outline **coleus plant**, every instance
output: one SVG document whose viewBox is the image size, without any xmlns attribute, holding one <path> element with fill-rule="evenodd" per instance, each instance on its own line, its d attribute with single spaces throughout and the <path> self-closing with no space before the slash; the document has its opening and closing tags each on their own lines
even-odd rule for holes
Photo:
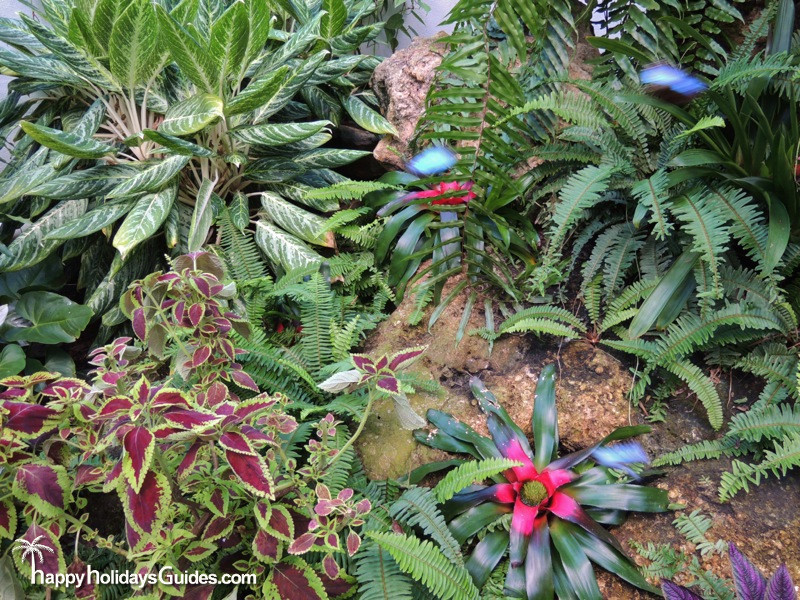
<svg viewBox="0 0 800 600">
<path fill-rule="evenodd" d="M 157 273 L 133 285 L 123 300 L 139 342 L 123 337 L 91 353 L 93 368 L 87 381 L 43 372 L 0 380 L 0 537 L 17 538 L 18 516 L 27 524 L 21 539 L 46 543 L 54 552 L 38 567 L 46 573 L 64 572 L 67 559 L 60 539 L 69 534 L 80 544 L 121 555 L 132 573 L 147 574 L 168 566 L 178 573 L 201 561 L 216 572 L 255 572 L 259 578 L 252 590 L 267 598 L 325 598 L 345 592 L 351 587 L 335 556 L 355 553 L 360 545 L 359 529 L 372 506 L 339 479 L 325 480 L 346 447 L 332 414 L 303 429 L 287 411 L 288 398 L 261 394 L 235 362 L 237 353 L 229 334 L 240 319 L 228 310 L 226 297 L 231 293 L 216 258 L 203 252 L 177 258 L 172 273 Z M 92 507 L 83 495 L 104 492 L 117 496 L 125 527 L 107 538 L 85 524 Z M 215 585 L 172 585 L 161 582 L 144 587 L 150 598 L 183 597 L 209 599 Z M 29 562 L 16 555 L 16 567 L 25 578 L 31 576 Z"/>
<path fill-rule="evenodd" d="M 729 555 L 733 576 L 735 589 L 738 600 L 797 600 L 797 592 L 787 568 L 784 563 L 767 582 L 760 572 L 738 549 L 732 542 L 729 546 Z M 662 584 L 662 589 L 666 600 L 703 600 L 703 598 L 688 588 L 665 580 Z"/>
<path fill-rule="evenodd" d="M 487 417 L 491 440 L 448 414 L 435 410 L 428 410 L 428 419 L 436 429 L 414 433 L 420 442 L 439 449 L 472 455 L 488 468 L 481 477 L 493 477 L 492 485 L 471 485 L 453 495 L 446 495 L 443 510 L 454 538 L 463 545 L 478 540 L 466 565 L 476 585 L 483 586 L 508 551 L 509 562 L 504 591 L 508 596 L 536 600 L 559 598 L 601 599 L 590 561 L 643 589 L 658 593 L 641 575 L 620 544 L 602 525 L 619 523 L 624 511 L 662 512 L 667 510 L 669 501 L 665 490 L 621 482 L 610 470 L 647 460 L 642 449 L 630 443 L 607 445 L 613 441 L 624 440 L 648 431 L 647 427 L 632 426 L 618 429 L 591 447 L 559 458 L 557 416 L 555 397 L 555 368 L 551 365 L 544 368 L 537 384 L 532 424 L 533 446 L 479 379 L 473 378 L 471 388 Z M 510 514 L 510 529 L 492 525 Z"/>
</svg>

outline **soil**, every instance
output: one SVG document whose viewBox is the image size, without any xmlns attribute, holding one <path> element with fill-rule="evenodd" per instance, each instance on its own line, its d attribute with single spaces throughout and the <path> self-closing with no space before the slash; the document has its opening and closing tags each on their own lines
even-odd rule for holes
<svg viewBox="0 0 800 600">
<path fill-rule="evenodd" d="M 467 296 L 462 293 L 428 332 L 427 315 L 420 326 L 407 325 L 414 304 L 407 298 L 367 341 L 366 352 L 378 354 L 418 345 L 428 345 L 427 352 L 410 370 L 438 381 L 442 389 L 437 396 L 416 395 L 411 398 L 412 405 L 422 416 L 429 407 L 445 410 L 485 434 L 484 419 L 469 391 L 469 378 L 479 375 L 519 425 L 529 433 L 536 379 L 542 366 L 555 361 L 559 371 L 557 394 L 562 452 L 584 447 L 621 425 L 648 423 L 642 410 L 629 404 L 626 396 L 631 384 L 630 363 L 582 340 L 560 344 L 551 337 L 540 338 L 530 335 L 509 335 L 496 342 L 490 354 L 488 343 L 479 337 L 466 335 L 458 344 L 455 339 Z M 767 577 L 785 562 L 795 582 L 800 582 L 800 473 L 791 472 L 781 479 L 771 477 L 748 493 L 740 493 L 728 503 L 719 503 L 716 490 L 722 473 L 731 467 L 728 459 L 695 462 L 664 469 L 664 474 L 649 483 L 668 490 L 671 501 L 685 505 L 687 513 L 698 508 L 714 522 L 706 536 L 712 543 L 719 539 L 735 543 Z M 400 428 L 389 402 L 378 405 L 357 445 L 370 477 L 400 477 L 426 461 L 447 459 L 446 454 L 416 443 L 410 432 Z M 666 422 L 653 424 L 653 431 L 640 439 L 652 458 L 694 442 L 719 436 L 709 427 L 703 407 L 692 398 L 676 397 L 668 400 Z M 680 511 L 655 515 L 635 514 L 613 531 L 640 565 L 648 562 L 634 552 L 628 541 L 669 543 L 690 554 L 696 550 L 671 524 Z M 719 386 L 723 397 L 756 399 L 760 385 L 738 374 L 725 374 Z M 650 597 L 598 569 L 599 582 L 605 598 L 620 599 Z M 719 576 L 731 577 L 727 557 L 714 554 L 700 558 L 701 565 Z M 468 330 L 485 326 L 481 299 L 470 317 Z M 726 407 L 726 420 L 739 405 L 730 401 Z"/>
</svg>

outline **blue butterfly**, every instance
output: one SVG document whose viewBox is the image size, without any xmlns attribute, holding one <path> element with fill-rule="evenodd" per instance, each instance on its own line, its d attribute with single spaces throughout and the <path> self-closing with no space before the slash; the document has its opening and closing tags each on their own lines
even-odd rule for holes
<svg viewBox="0 0 800 600">
<path fill-rule="evenodd" d="M 640 74 L 640 81 L 644 84 L 652 86 L 666 95 L 665 99 L 685 103 L 705 91 L 709 87 L 699 79 L 676 67 L 665 64 L 656 64 L 644 68 Z"/>
<path fill-rule="evenodd" d="M 426 177 L 436 175 L 450 169 L 456 164 L 458 158 L 455 152 L 444 146 L 431 146 L 410 159 L 406 164 L 406 170 L 418 177 Z"/>
<path fill-rule="evenodd" d="M 593 451 L 591 457 L 599 464 L 611 468 L 624 471 L 635 479 L 639 477 L 627 464 L 634 463 L 649 463 L 649 458 L 641 445 L 637 442 L 623 442 L 610 446 L 600 447 Z"/>
</svg>

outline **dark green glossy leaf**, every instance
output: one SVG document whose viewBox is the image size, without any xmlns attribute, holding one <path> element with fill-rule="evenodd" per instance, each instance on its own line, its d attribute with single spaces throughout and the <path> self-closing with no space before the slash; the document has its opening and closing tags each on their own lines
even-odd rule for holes
<svg viewBox="0 0 800 600">
<path fill-rule="evenodd" d="M 466 563 L 466 567 L 470 574 L 476 586 L 481 587 L 485 584 L 494 569 L 500 561 L 505 553 L 508 546 L 509 540 L 508 532 L 501 530 L 490 532 L 478 543 Z"/>
<path fill-rule="evenodd" d="M 570 586 L 580 600 L 602 600 L 591 564 L 577 539 L 573 536 L 563 522 L 555 518 L 551 523 L 550 530 L 552 539 Z"/>
<path fill-rule="evenodd" d="M 534 465 L 538 471 L 542 471 L 556 456 L 559 441 L 555 389 L 555 381 L 556 373 L 554 365 L 550 364 L 542 369 L 536 386 L 532 424 L 534 443 Z"/>
<path fill-rule="evenodd" d="M 601 485 L 584 485 L 579 482 L 565 487 L 561 490 L 580 503 L 602 508 L 615 509 L 630 511 L 651 512 L 662 512 L 666 510 L 669 503 L 667 492 L 658 488 L 627 484 Z"/>
</svg>

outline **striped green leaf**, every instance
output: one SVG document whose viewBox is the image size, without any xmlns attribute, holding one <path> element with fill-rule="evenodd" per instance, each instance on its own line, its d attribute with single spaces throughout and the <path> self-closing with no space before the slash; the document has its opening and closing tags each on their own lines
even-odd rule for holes
<svg viewBox="0 0 800 600">
<path fill-rule="evenodd" d="M 282 229 L 309 243 L 332 248 L 334 244 L 334 237 L 332 232 L 321 234 L 326 220 L 295 205 L 272 193 L 264 192 L 261 197 L 262 207 L 271 221 Z"/>
<path fill-rule="evenodd" d="M 300 240 L 265 221 L 260 221 L 256 224 L 255 241 L 273 263 L 280 265 L 286 271 L 307 267 L 318 264 L 322 261 L 322 257 L 316 253 Z"/>
<path fill-rule="evenodd" d="M 232 132 L 233 136 L 248 144 L 264 146 L 278 146 L 300 141 L 308 138 L 318 133 L 331 123 L 327 121 L 311 121 L 313 122 L 263 124 L 240 128 Z"/>
<path fill-rule="evenodd" d="M 46 235 L 45 239 L 50 240 L 54 239 L 61 240 L 85 237 L 114 223 L 131 210 L 133 203 L 129 201 L 102 205 L 71 221 L 51 231 Z"/>
<path fill-rule="evenodd" d="M 306 83 L 328 55 L 328 51 L 321 51 L 309 57 L 309 58 L 280 82 L 280 87 L 267 101 L 262 103 L 258 108 L 254 116 L 254 121 L 258 123 L 263 121 L 284 107 Z"/>
<path fill-rule="evenodd" d="M 179 173 L 182 168 L 188 163 L 190 157 L 180 156 L 173 156 L 159 161 L 148 167 L 141 170 L 137 173 L 116 186 L 107 194 L 108 198 L 128 196 L 143 192 L 151 192 L 160 189 Z"/>
<path fill-rule="evenodd" d="M 368 131 L 379 134 L 387 134 L 398 135 L 397 131 L 391 123 L 381 115 L 366 104 L 354 96 L 349 96 L 343 103 L 346 110 L 353 120 L 360 126 Z"/>
<path fill-rule="evenodd" d="M 47 164 L 38 167 L 22 169 L 16 171 L 9 176 L 0 180 L 0 205 L 15 200 L 53 178 L 57 172 L 51 164 Z"/>
<path fill-rule="evenodd" d="M 145 195 L 138 200 L 119 228 L 112 242 L 113 246 L 118 249 L 123 261 L 132 249 L 155 233 L 165 221 L 177 195 L 177 186 L 172 186 L 159 192 Z"/>
<path fill-rule="evenodd" d="M 172 153 L 187 156 L 196 156 L 209 158 L 215 156 L 213 152 L 209 149 L 175 136 L 165 134 L 161 132 L 150 129 L 145 129 L 142 133 L 144 138 L 159 144 Z"/>
<path fill-rule="evenodd" d="M 163 134 L 173 136 L 184 136 L 199 131 L 223 116 L 223 100 L 216 95 L 208 93 L 200 93 L 175 104 L 169 108 L 165 115 L 164 121 L 159 126 L 158 131 Z"/>
<path fill-rule="evenodd" d="M 210 41 L 208 53 L 216 60 L 216 67 L 219 78 L 219 84 L 218 88 L 221 95 L 225 89 L 225 84 L 229 75 L 238 72 L 247 48 L 249 36 L 248 12 L 243 2 L 234 2 L 214 23 L 211 29 Z"/>
<path fill-rule="evenodd" d="M 343 166 L 351 163 L 360 158 L 371 155 L 371 152 L 367 151 L 354 150 L 330 148 L 322 148 L 303 153 L 298 156 L 292 161 L 306 170 L 324 168 L 333 168 Z"/>
<path fill-rule="evenodd" d="M 134 0 L 127 3 L 126 7 L 113 24 L 109 44 L 109 62 L 112 75 L 121 86 L 132 91 L 137 84 L 149 82 L 159 67 L 157 41 L 157 22 L 152 2 L 148 0 Z"/>
<path fill-rule="evenodd" d="M 212 202 L 214 182 L 208 179 L 203 179 L 196 198 L 188 237 L 187 250 L 191 252 L 199 250 L 205 241 L 213 221 L 213 213 Z"/>
<path fill-rule="evenodd" d="M 198 41 L 161 6 L 157 5 L 156 9 L 158 14 L 159 29 L 161 33 L 162 42 L 169 50 L 170 55 L 185 76 L 201 90 L 207 92 L 217 91 L 217 82 L 219 81 L 216 64 L 206 48 L 202 47 Z"/>
<path fill-rule="evenodd" d="M 86 210 L 89 202 L 85 199 L 62 201 L 29 227 L 20 233 L 8 247 L 8 254 L 0 254 L 0 271 L 17 271 L 36 264 L 48 256 L 63 243 L 59 240 L 49 240 L 45 239 L 49 232 L 82 215 Z"/>
<path fill-rule="evenodd" d="M 249 205 L 247 196 L 240 192 L 237 192 L 229 206 L 229 213 L 232 222 L 237 229 L 243 233 L 249 222 Z"/>
<path fill-rule="evenodd" d="M 290 70 L 287 66 L 282 66 L 268 76 L 251 81 L 249 85 L 225 106 L 225 114 L 229 116 L 249 112 L 271 102 L 280 95 Z"/>
<path fill-rule="evenodd" d="M 95 39 L 108 50 L 112 34 L 114 24 L 128 4 L 123 0 L 99 0 L 96 6 L 91 24 L 92 31 Z"/>
<path fill-rule="evenodd" d="M 36 183 L 35 187 L 24 193 L 56 199 L 76 199 L 97 196 L 103 196 L 117 185 L 139 172 L 131 165 L 102 165 L 88 169 L 77 171 Z M 51 168 L 48 174 L 52 177 L 53 172 Z"/>
<path fill-rule="evenodd" d="M 245 0 L 245 5 L 247 9 L 248 19 L 248 39 L 246 48 L 240 69 L 239 82 L 243 79 L 248 67 L 262 52 L 269 36 L 271 29 L 271 12 L 270 7 L 267 3 L 260 0 Z"/>
<path fill-rule="evenodd" d="M 91 159 L 96 159 L 111 153 L 115 152 L 115 148 L 90 137 L 86 138 L 75 133 L 70 133 L 22 120 L 19 124 L 25 132 L 40 144 L 53 150 L 72 157 Z"/>
<path fill-rule="evenodd" d="M 348 11 L 343 0 L 322 0 L 322 10 L 325 11 L 320 20 L 320 36 L 325 39 L 329 39 L 341 33 L 346 21 Z"/>
</svg>

